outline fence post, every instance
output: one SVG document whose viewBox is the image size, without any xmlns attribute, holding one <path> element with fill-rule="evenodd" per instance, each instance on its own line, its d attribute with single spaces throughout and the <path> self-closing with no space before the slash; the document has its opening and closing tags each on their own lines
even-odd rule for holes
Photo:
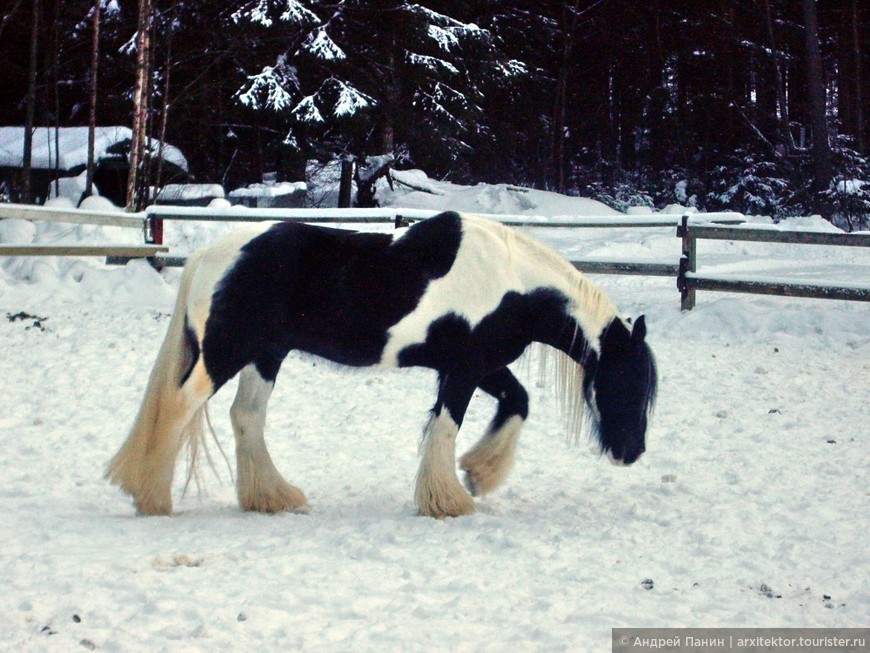
<svg viewBox="0 0 870 653">
<path fill-rule="evenodd" d="M 681 293 L 681 310 L 687 311 L 693 309 L 695 305 L 695 297 L 696 291 L 688 286 L 686 275 L 687 272 L 695 272 L 697 267 L 696 256 L 696 239 L 690 232 L 688 224 L 689 219 L 688 215 L 683 215 L 681 224 L 677 229 L 677 234 L 682 240 L 682 255 L 680 260 L 678 277 L 677 278 L 677 286 Z"/>
<path fill-rule="evenodd" d="M 341 162 L 341 172 L 339 192 L 338 203 L 338 208 L 347 208 L 351 207 L 352 199 L 352 192 L 353 172 L 354 162 L 352 158 L 348 157 L 342 157 Z"/>
<path fill-rule="evenodd" d="M 144 234 L 144 242 L 147 244 L 154 244 L 163 245 L 163 219 L 149 213 L 146 217 L 143 224 Z"/>
</svg>

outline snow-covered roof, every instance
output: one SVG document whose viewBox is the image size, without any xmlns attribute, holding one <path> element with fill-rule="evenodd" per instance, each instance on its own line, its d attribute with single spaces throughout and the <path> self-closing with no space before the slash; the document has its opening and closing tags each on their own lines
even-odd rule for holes
<svg viewBox="0 0 870 653">
<path fill-rule="evenodd" d="M 234 190 L 229 193 L 229 197 L 233 198 L 250 197 L 273 197 L 290 194 L 300 191 L 305 191 L 308 185 L 304 182 L 276 182 L 278 183 L 256 184 L 252 184 L 244 188 L 239 188 Z"/>
<path fill-rule="evenodd" d="M 87 164 L 88 148 L 88 127 L 61 127 L 58 134 L 60 154 L 59 167 L 57 163 L 55 128 L 38 127 L 34 130 L 32 150 L 32 168 L 37 169 L 53 169 L 58 166 L 61 170 L 68 170 Z M 23 163 L 23 146 L 25 127 L 0 127 L 0 167 L 21 167 Z M 95 161 L 107 157 L 107 150 L 116 144 L 132 140 L 132 130 L 128 127 L 120 126 L 96 127 L 95 138 Z M 163 149 L 164 160 L 174 164 L 186 171 L 188 167 L 187 161 L 179 149 L 166 143 Z M 152 141 L 152 149 L 158 150 L 156 141 Z"/>
</svg>

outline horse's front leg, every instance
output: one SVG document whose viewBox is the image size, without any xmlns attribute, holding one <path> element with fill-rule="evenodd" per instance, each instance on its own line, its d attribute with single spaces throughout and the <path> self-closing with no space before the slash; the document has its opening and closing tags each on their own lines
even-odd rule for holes
<svg viewBox="0 0 870 653">
<path fill-rule="evenodd" d="M 449 374 L 441 378 L 437 401 L 424 433 L 421 449 L 421 461 L 416 480 L 415 498 L 420 514 L 437 518 L 452 517 L 474 513 L 475 508 L 474 501 L 462 486 L 456 474 L 455 451 L 456 438 L 469 402 L 477 383 L 461 376 Z"/>
<path fill-rule="evenodd" d="M 483 437 L 460 459 L 459 466 L 465 473 L 465 485 L 473 496 L 480 496 L 493 491 L 502 484 L 512 468 L 520 431 L 528 415 L 528 394 L 509 369 L 505 367 L 487 376 L 480 382 L 479 387 L 498 400 L 497 412 Z"/>
</svg>

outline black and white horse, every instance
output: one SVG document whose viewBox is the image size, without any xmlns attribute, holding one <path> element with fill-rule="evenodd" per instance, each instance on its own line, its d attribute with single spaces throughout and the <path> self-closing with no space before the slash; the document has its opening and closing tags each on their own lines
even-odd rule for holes
<svg viewBox="0 0 870 653">
<path fill-rule="evenodd" d="M 504 480 L 511 466 L 520 428 L 528 414 L 528 395 L 508 368 L 532 342 L 544 343 L 564 354 L 557 368 L 557 387 L 575 429 L 585 402 L 601 449 L 616 463 L 631 464 L 644 452 L 647 421 L 656 390 L 656 368 L 646 340 L 643 315 L 632 324 L 623 320 L 605 294 L 557 254 L 527 236 L 495 222 L 448 212 L 418 223 L 394 235 L 356 232 L 292 223 L 259 225 L 240 231 L 190 257 L 182 276 L 175 309 L 136 420 L 125 443 L 109 464 L 105 476 L 132 496 L 141 514 L 171 514 L 171 489 L 177 455 L 186 442 L 194 454 L 203 436 L 206 401 L 237 373 L 241 376 L 230 414 L 236 441 L 238 499 L 242 509 L 267 512 L 308 510 L 304 493 L 285 481 L 274 465 L 263 440 L 266 409 L 281 363 L 291 350 L 301 350 L 349 366 L 425 366 L 439 372 L 438 396 L 423 438 L 414 498 L 421 514 L 438 517 L 472 513 L 475 504 L 456 474 L 455 440 L 472 395 L 478 387 L 498 400 L 497 412 L 485 435 L 460 460 L 468 490 L 475 495 L 491 492 Z"/>
</svg>

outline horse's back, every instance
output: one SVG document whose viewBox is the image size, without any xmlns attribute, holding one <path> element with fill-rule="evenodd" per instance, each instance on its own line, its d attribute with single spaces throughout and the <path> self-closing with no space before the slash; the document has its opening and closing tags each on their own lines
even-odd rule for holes
<svg viewBox="0 0 870 653">
<path fill-rule="evenodd" d="M 447 214 L 413 225 L 398 238 L 391 234 L 357 232 L 290 222 L 239 231 L 197 255 L 194 291 L 188 308 L 189 320 L 203 344 L 203 356 L 217 388 L 252 361 L 266 378 L 275 377 L 282 358 L 294 348 L 343 364 L 361 367 L 380 363 L 389 328 L 415 309 L 430 280 L 446 275 L 452 267 L 461 237 L 461 219 L 455 214 Z"/>
</svg>

